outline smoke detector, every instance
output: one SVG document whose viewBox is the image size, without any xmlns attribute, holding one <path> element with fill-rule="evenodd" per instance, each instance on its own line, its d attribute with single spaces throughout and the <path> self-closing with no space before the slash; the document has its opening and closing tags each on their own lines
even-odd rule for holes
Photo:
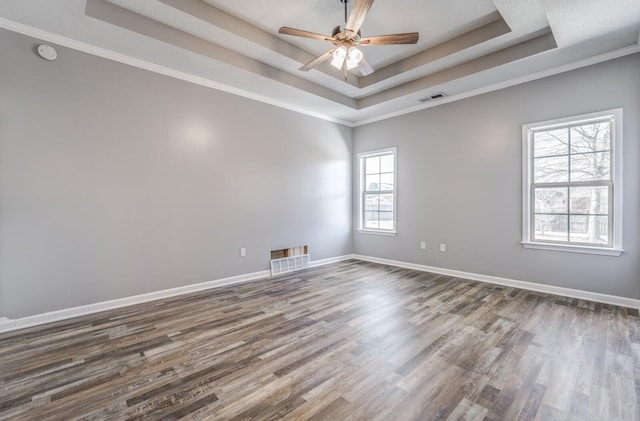
<svg viewBox="0 0 640 421">
<path fill-rule="evenodd" d="M 46 60 L 51 61 L 56 60 L 57 58 L 57 53 L 55 49 L 49 45 L 44 44 L 37 46 L 37 52 L 40 57 Z"/>
</svg>

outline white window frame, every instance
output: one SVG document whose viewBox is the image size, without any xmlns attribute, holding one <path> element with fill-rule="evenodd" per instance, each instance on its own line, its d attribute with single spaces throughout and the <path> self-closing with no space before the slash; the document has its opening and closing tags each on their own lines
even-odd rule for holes
<svg viewBox="0 0 640 421">
<path fill-rule="evenodd" d="M 358 153 L 357 158 L 358 183 L 357 188 L 357 233 L 394 236 L 397 234 L 397 176 L 398 172 L 397 167 L 397 147 L 386 148 Z M 366 193 L 365 184 L 364 163 L 366 158 L 389 154 L 393 154 L 394 164 L 394 190 L 390 191 L 380 191 L 375 193 L 393 193 L 393 229 L 369 228 L 364 228 L 364 211 L 365 213 L 364 198 Z"/>
<path fill-rule="evenodd" d="M 622 198 L 622 164 L 623 160 L 622 149 L 622 107 L 598 112 L 522 125 L 522 160 L 523 164 L 522 209 L 522 245 L 527 248 L 615 256 L 621 255 L 623 251 L 622 244 Z M 613 236 L 608 245 L 584 245 L 572 243 L 562 243 L 533 241 L 533 208 L 535 204 L 533 197 L 533 132 L 538 131 L 584 124 L 610 118 L 612 122 L 611 131 L 611 157 L 610 161 L 611 169 L 611 181 L 586 183 L 590 185 L 609 185 L 609 209 L 610 229 L 609 234 Z"/>
</svg>

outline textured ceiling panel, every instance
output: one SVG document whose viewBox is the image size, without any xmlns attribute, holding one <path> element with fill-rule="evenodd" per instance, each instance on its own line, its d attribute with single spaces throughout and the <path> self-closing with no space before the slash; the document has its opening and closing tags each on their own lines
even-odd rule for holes
<svg viewBox="0 0 640 421">
<path fill-rule="evenodd" d="M 640 0 L 541 0 L 550 25 L 556 37 L 559 46 L 564 47 L 607 34 L 614 28 L 622 28 L 632 26 L 640 28 Z"/>
</svg>

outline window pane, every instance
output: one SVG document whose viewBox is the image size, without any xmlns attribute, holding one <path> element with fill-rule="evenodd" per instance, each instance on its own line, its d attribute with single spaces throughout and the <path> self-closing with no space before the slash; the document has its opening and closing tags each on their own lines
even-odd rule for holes
<svg viewBox="0 0 640 421">
<path fill-rule="evenodd" d="M 565 187 L 561 188 L 535 188 L 535 213 L 547 213 L 568 214 L 568 202 L 567 198 L 568 188 Z"/>
<path fill-rule="evenodd" d="M 560 157 L 538 158 L 534 158 L 534 183 L 551 182 L 563 182 L 568 181 L 568 156 L 558 156 Z"/>
<path fill-rule="evenodd" d="M 370 210 L 375 211 L 379 210 L 379 196 L 381 195 L 375 194 L 366 194 L 365 197 L 365 210 L 369 211 Z"/>
<path fill-rule="evenodd" d="M 382 211 L 388 211 L 393 212 L 393 204 L 394 206 L 393 194 L 385 194 L 380 196 L 379 209 Z"/>
<path fill-rule="evenodd" d="M 571 131 L 571 139 L 572 153 L 580 153 L 610 150 L 610 122 L 600 122 L 572 128 Z"/>
<path fill-rule="evenodd" d="M 570 190 L 570 214 L 608 214 L 608 188 L 605 186 L 589 186 L 585 187 L 572 187 Z"/>
<path fill-rule="evenodd" d="M 594 244 L 608 244 L 608 216 L 581 215 L 575 216 L 571 215 L 570 232 L 570 241 Z"/>
<path fill-rule="evenodd" d="M 610 152 L 598 152 L 596 153 L 592 153 L 573 155 L 571 157 L 571 181 L 610 180 Z"/>
<path fill-rule="evenodd" d="M 535 219 L 534 240 L 555 241 L 566 242 L 568 239 L 568 216 L 564 215 L 535 215 Z"/>
<path fill-rule="evenodd" d="M 365 159 L 366 174 L 370 174 L 379 173 L 380 171 L 380 159 L 379 155 L 374 157 L 370 157 Z"/>
<path fill-rule="evenodd" d="M 380 172 L 393 172 L 394 170 L 394 159 L 392 154 L 388 154 L 390 155 L 385 155 L 381 157 L 381 161 Z"/>
<path fill-rule="evenodd" d="M 365 188 L 366 191 L 379 191 L 380 189 L 380 175 L 378 174 L 375 174 L 371 175 L 366 175 Z"/>
<path fill-rule="evenodd" d="M 568 130 L 564 128 L 562 129 L 552 130 L 537 132 L 534 133 L 534 157 L 540 157 L 554 155 L 568 154 Z"/>
<path fill-rule="evenodd" d="M 393 221 L 393 212 L 381 211 L 379 213 L 379 217 L 380 221 Z"/>
<path fill-rule="evenodd" d="M 385 174 L 381 174 L 380 178 L 381 186 L 381 190 L 393 190 L 394 188 L 394 174 L 392 173 L 387 173 Z"/>
<path fill-rule="evenodd" d="M 389 230 L 393 229 L 393 213 L 391 212 L 380 212 L 380 215 L 379 228 L 384 229 L 389 229 Z"/>
<path fill-rule="evenodd" d="M 367 211 L 366 213 L 365 211 L 365 216 L 364 227 L 367 228 L 379 228 L 378 216 L 378 212 L 371 212 Z"/>
</svg>

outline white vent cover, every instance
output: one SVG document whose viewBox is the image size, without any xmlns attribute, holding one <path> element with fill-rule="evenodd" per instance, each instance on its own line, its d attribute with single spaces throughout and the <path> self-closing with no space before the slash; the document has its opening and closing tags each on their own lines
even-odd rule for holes
<svg viewBox="0 0 640 421">
<path fill-rule="evenodd" d="M 443 98 L 447 96 L 445 93 L 441 92 L 439 92 L 425 98 L 420 99 L 419 101 L 421 102 L 425 102 L 429 101 Z"/>
<path fill-rule="evenodd" d="M 288 257 L 273 259 L 270 261 L 271 265 L 271 274 L 274 275 L 282 273 L 289 272 L 305 268 L 309 266 L 310 260 L 310 254 L 302 254 L 304 255 L 299 255 Z"/>
</svg>

